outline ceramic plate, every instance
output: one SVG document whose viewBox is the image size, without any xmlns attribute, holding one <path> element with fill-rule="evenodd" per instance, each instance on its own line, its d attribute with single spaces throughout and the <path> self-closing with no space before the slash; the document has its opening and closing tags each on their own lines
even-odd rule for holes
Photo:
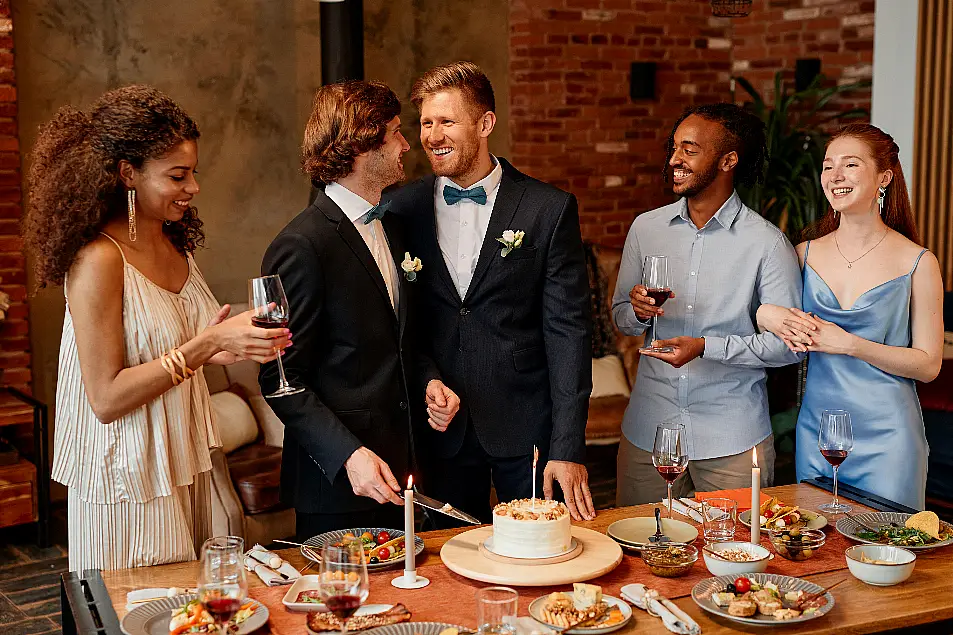
<svg viewBox="0 0 953 635">
<path fill-rule="evenodd" d="M 892 512 L 869 512 L 854 514 L 857 519 L 873 528 L 877 528 L 894 523 L 902 527 L 911 514 Z M 850 539 L 867 544 L 885 544 L 860 538 L 855 533 L 864 530 L 849 518 L 843 517 L 837 521 L 835 526 L 838 532 Z M 940 525 L 941 532 L 947 533 L 950 537 L 944 540 L 921 546 L 894 545 L 913 551 L 926 551 L 953 544 L 953 526 L 941 520 Z"/>
<path fill-rule="evenodd" d="M 454 628 L 460 630 L 467 630 L 464 627 L 447 623 L 431 622 L 406 622 L 397 624 L 379 627 L 363 631 L 361 635 L 438 635 L 447 628 Z"/>
<path fill-rule="evenodd" d="M 794 624 L 811 620 L 824 615 L 832 609 L 835 603 L 831 592 L 825 593 L 824 597 L 828 602 L 810 615 L 788 620 L 776 620 L 772 617 L 758 614 L 750 617 L 731 616 L 728 612 L 727 607 L 720 607 L 714 604 L 711 599 L 712 593 L 724 592 L 728 584 L 733 582 L 739 576 L 720 576 L 699 582 L 692 588 L 692 598 L 699 607 L 709 612 L 729 620 L 741 623 L 765 626 Z M 763 585 L 767 582 L 775 583 L 782 595 L 790 591 L 803 591 L 808 594 L 822 591 L 823 587 L 802 579 L 782 575 L 759 573 L 750 573 L 743 576 Z"/>
<path fill-rule="evenodd" d="M 156 600 L 140 605 L 125 615 L 120 624 L 122 632 L 128 635 L 169 635 L 169 623 L 171 619 L 171 612 L 198 598 L 197 594 L 189 594 Z M 267 607 L 257 601 L 248 599 L 256 604 L 256 611 L 234 631 L 230 631 L 230 635 L 244 635 L 252 632 L 263 626 L 267 622 L 269 614 Z"/>
<path fill-rule="evenodd" d="M 635 517 L 614 522 L 607 529 L 608 536 L 625 546 L 636 549 L 651 543 L 648 537 L 654 535 L 657 529 L 655 517 Z M 672 519 L 662 518 L 662 532 L 674 542 L 692 543 L 698 536 L 698 530 L 693 526 L 687 523 Z"/>
<path fill-rule="evenodd" d="M 610 626 L 600 626 L 586 627 L 561 631 L 568 635 L 598 635 L 604 633 L 608 633 L 619 629 L 626 625 L 632 618 L 632 610 L 628 603 L 612 596 L 603 595 L 603 599 L 610 607 L 615 606 L 619 608 L 623 616 L 623 620 Z M 559 628 L 548 623 L 543 619 L 542 612 L 543 607 L 548 596 L 541 596 L 533 601 L 529 607 L 529 612 L 532 617 L 539 622 L 551 628 L 559 630 Z"/>
<path fill-rule="evenodd" d="M 805 529 L 820 529 L 828 525 L 828 521 L 826 517 L 808 510 L 799 509 L 798 511 L 806 521 Z M 739 520 L 742 524 L 750 529 L 750 525 L 751 509 L 745 511 L 738 515 Z M 762 529 L 766 530 L 763 526 Z"/>
<path fill-rule="evenodd" d="M 303 544 L 310 546 L 315 552 L 320 553 L 321 549 L 325 544 L 339 542 L 346 533 L 351 533 L 358 537 L 365 532 L 369 532 L 376 536 L 382 531 L 387 531 L 392 539 L 405 536 L 403 530 L 380 528 L 354 528 L 323 533 L 304 541 Z M 375 571 L 390 568 L 398 564 L 403 564 L 404 556 L 402 555 L 382 563 L 367 564 L 368 571 Z M 415 555 L 419 556 L 424 549 L 424 541 L 419 535 L 415 535 Z M 301 555 L 310 560 L 316 560 L 309 555 L 309 550 L 301 548 Z"/>
</svg>

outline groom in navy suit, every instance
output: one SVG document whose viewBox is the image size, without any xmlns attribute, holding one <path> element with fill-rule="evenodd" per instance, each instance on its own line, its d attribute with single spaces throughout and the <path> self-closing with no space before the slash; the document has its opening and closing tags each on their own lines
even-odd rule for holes
<svg viewBox="0 0 953 635">
<path fill-rule="evenodd" d="M 488 152 L 488 139 L 496 122 L 493 90 L 485 74 L 473 63 L 460 62 L 431 69 L 414 84 L 411 97 L 421 116 L 421 142 L 435 173 L 394 192 L 391 210 L 405 219 L 410 256 L 420 258 L 423 266 L 416 278 L 417 346 L 434 361 L 445 383 L 461 397 L 460 413 L 449 425 L 441 422 L 439 400 L 420 404 L 421 436 L 422 490 L 490 523 L 490 481 L 501 501 L 531 497 L 533 446 L 540 450 L 536 493 L 552 497 L 555 480 L 574 519 L 595 518 L 584 462 L 586 425 L 591 384 L 591 322 L 588 285 L 575 196 L 527 176 Z"/>
</svg>

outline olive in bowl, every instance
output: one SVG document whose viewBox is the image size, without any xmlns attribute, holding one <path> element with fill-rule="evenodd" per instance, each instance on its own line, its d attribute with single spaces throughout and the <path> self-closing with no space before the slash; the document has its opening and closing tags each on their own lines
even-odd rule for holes
<svg viewBox="0 0 953 635">
<path fill-rule="evenodd" d="M 641 550 L 641 556 L 644 562 L 649 568 L 651 573 L 660 577 L 671 578 L 678 577 L 688 574 L 698 559 L 698 549 L 692 545 L 677 544 L 679 545 L 653 546 L 644 546 Z"/>
<path fill-rule="evenodd" d="M 826 536 L 823 531 L 819 530 L 793 528 L 791 529 L 778 530 L 770 532 L 770 540 L 778 555 L 786 559 L 794 561 L 802 561 L 812 558 L 821 547 L 825 544 Z"/>
</svg>

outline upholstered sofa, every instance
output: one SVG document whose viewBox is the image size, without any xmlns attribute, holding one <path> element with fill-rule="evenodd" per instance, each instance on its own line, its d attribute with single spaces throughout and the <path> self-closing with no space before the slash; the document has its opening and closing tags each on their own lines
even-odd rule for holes
<svg viewBox="0 0 953 635">
<path fill-rule="evenodd" d="M 590 400 L 586 439 L 588 445 L 606 445 L 619 442 L 621 435 L 621 424 L 636 377 L 639 360 L 639 349 L 643 342 L 643 336 L 625 336 L 616 328 L 611 316 L 611 297 L 615 288 L 623 249 L 587 243 L 586 250 L 592 301 L 593 325 L 593 391 Z"/>
</svg>

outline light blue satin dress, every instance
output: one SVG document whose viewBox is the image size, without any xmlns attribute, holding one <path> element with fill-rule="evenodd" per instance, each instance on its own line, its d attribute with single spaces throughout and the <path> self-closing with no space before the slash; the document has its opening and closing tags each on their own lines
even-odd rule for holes
<svg viewBox="0 0 953 635">
<path fill-rule="evenodd" d="M 832 468 L 818 450 L 818 436 L 821 414 L 826 409 L 842 409 L 850 412 L 854 442 L 853 450 L 839 469 L 838 480 L 907 506 L 922 510 L 925 506 L 928 448 L 922 415 L 914 380 L 889 374 L 860 359 L 845 355 L 810 353 L 805 392 L 797 423 L 796 470 L 798 480 L 832 474 Z M 827 284 L 808 263 L 808 242 L 803 270 L 803 310 L 817 315 L 864 339 L 892 346 L 909 347 L 912 343 L 910 314 L 912 275 L 925 250 L 921 251 L 909 273 L 872 288 L 860 296 L 851 308 L 843 309 Z"/>
</svg>

